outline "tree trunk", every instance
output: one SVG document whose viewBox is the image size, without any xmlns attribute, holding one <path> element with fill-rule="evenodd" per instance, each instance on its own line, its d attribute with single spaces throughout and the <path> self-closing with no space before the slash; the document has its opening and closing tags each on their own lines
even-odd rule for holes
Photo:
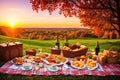
<svg viewBox="0 0 120 80">
<path fill-rule="evenodd" d="M 118 32 L 120 37 L 120 0 L 116 0 L 117 2 L 117 8 L 118 12 L 117 10 L 118 16 Z"/>
</svg>

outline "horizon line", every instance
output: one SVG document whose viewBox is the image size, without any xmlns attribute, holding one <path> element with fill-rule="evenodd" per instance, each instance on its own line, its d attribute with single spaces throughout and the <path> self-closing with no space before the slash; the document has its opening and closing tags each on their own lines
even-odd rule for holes
<svg viewBox="0 0 120 80">
<path fill-rule="evenodd" d="M 84 28 L 89 29 L 89 27 L 80 26 L 76 27 L 71 27 L 63 26 L 59 27 L 55 26 L 51 27 L 43 26 L 32 26 L 34 27 L 30 26 L 32 27 L 24 26 L 19 26 L 14 28 Z M 1 27 L 11 27 L 9 26 L 0 26 Z"/>
</svg>

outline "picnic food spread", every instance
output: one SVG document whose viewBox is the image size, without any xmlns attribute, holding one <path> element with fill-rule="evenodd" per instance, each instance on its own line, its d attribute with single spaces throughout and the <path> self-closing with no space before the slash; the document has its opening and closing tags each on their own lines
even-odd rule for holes
<svg viewBox="0 0 120 80">
<path fill-rule="evenodd" d="M 115 75 L 120 75 L 120 70 L 119 72 L 120 66 L 120 65 L 117 65 L 118 59 L 118 52 L 114 51 L 104 50 L 103 52 L 99 52 L 97 56 L 94 52 L 87 52 L 88 47 L 84 45 L 82 45 L 78 43 L 77 43 L 71 46 L 64 46 L 62 49 L 63 54 L 59 54 L 41 53 L 36 53 L 36 50 L 32 48 L 27 49 L 26 51 L 26 55 L 22 57 L 16 57 L 9 62 L 8 62 L 0 68 L 0 72 L 12 74 L 17 74 L 32 75 L 36 75 L 34 74 L 41 75 L 56 75 L 61 74 L 82 75 L 86 74 L 90 75 L 92 74 L 95 75 L 99 75 L 103 76 L 106 75 L 110 75 L 113 68 L 116 67 L 114 70 L 116 70 L 112 73 Z M 115 65 L 109 66 L 108 64 L 117 64 Z M 104 65 L 106 66 L 101 66 Z M 18 71 L 13 71 L 16 70 Z M 112 66 L 112 70 L 111 68 Z M 117 70 L 119 71 L 116 71 Z M 26 73 L 23 73 L 24 72 Z"/>
</svg>

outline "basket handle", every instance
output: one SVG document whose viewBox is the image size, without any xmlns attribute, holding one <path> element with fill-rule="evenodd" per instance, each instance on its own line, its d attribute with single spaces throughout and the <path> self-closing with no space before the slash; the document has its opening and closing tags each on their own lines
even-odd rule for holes
<svg viewBox="0 0 120 80">
<path fill-rule="evenodd" d="M 18 45 L 12 40 L 8 41 L 6 44 L 8 48 L 9 44 L 10 43 L 15 43 L 13 44 Z"/>
</svg>

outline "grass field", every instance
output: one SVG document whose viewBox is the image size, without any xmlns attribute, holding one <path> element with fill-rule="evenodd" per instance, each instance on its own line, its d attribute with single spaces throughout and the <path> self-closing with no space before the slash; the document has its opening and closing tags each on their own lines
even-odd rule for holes
<svg viewBox="0 0 120 80">
<path fill-rule="evenodd" d="M 42 48 L 42 51 L 45 52 L 50 52 L 50 48 L 51 46 L 55 46 L 55 44 L 56 40 L 37 40 L 23 39 L 13 38 L 4 36 L 0 36 L 0 43 L 4 42 L 15 41 L 19 41 L 23 43 L 23 53 L 25 53 L 25 50 L 29 48 L 35 48 L 37 50 L 41 48 Z M 82 39 L 73 39 L 69 40 L 70 45 L 71 44 L 78 43 L 88 46 L 90 52 L 92 50 L 93 51 L 95 47 L 96 43 L 96 41 L 99 41 L 100 49 L 100 51 L 103 51 L 105 49 L 109 49 L 115 47 L 113 48 L 120 49 L 120 39 L 104 39 L 90 38 L 84 38 Z M 60 40 L 61 47 L 65 46 L 64 45 L 64 40 Z"/>
<path fill-rule="evenodd" d="M 108 76 L 104 77 L 96 76 L 86 76 L 88 75 L 84 76 L 66 76 L 62 75 L 58 76 L 30 76 L 16 75 L 12 75 L 4 74 L 0 73 L 0 80 L 56 80 L 58 78 L 60 80 L 84 80 L 82 79 L 87 80 L 105 80 L 103 79 L 111 80 L 115 80 L 120 77 L 117 76 Z M 96 41 L 99 41 L 100 47 L 100 51 L 103 51 L 105 49 L 109 49 L 111 48 L 115 50 L 116 49 L 117 51 L 118 49 L 120 54 L 120 40 L 120 39 L 101 39 L 93 38 L 95 39 L 91 38 L 85 38 L 81 39 L 75 39 L 69 40 L 69 43 L 72 44 L 79 42 L 81 44 L 88 46 L 90 52 L 91 50 L 93 51 L 95 47 Z M 23 52 L 25 55 L 25 50 L 29 48 L 35 48 L 37 50 L 41 48 L 42 48 L 42 51 L 45 52 L 50 52 L 50 47 L 55 45 L 56 40 L 55 42 L 55 40 L 36 40 L 24 39 L 20 39 L 14 38 L 3 36 L 0 35 L 0 43 L 4 42 L 13 41 L 19 41 L 23 43 Z M 60 40 L 61 47 L 65 46 L 64 45 L 64 40 Z M 5 63 L 4 61 L 0 61 L 0 66 L 1 66 Z"/>
</svg>

